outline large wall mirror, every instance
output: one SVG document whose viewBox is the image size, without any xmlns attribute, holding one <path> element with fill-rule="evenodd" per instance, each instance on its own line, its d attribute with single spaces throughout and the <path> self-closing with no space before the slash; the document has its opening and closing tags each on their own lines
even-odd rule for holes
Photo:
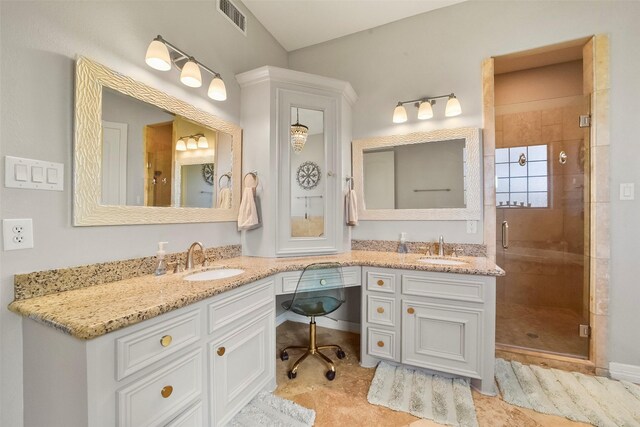
<svg viewBox="0 0 640 427">
<path fill-rule="evenodd" d="M 74 225 L 103 225 L 232 221 L 236 219 L 240 200 L 241 130 L 237 125 L 227 122 L 160 91 L 133 80 L 82 56 L 77 62 L 76 79 Z"/>
<path fill-rule="evenodd" d="M 363 220 L 481 220 L 481 193 L 479 128 L 459 128 L 357 140 L 353 141 L 353 165 L 355 189 L 358 196 L 359 217 Z"/>
</svg>

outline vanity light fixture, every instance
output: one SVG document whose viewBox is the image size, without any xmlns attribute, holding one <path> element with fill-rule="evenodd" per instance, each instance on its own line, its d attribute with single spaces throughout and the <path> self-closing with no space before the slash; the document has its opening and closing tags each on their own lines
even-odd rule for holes
<svg viewBox="0 0 640 427">
<path fill-rule="evenodd" d="M 296 123 L 292 125 L 290 129 L 291 139 L 291 145 L 295 153 L 298 154 L 302 151 L 306 142 L 308 134 L 308 127 L 299 123 L 299 110 L 300 109 L 296 108 Z"/>
<path fill-rule="evenodd" d="M 202 86 L 202 82 L 201 69 L 213 75 L 207 94 L 212 99 L 219 101 L 223 101 L 227 99 L 226 87 L 219 73 L 217 73 L 198 61 L 193 57 L 158 35 L 150 44 L 146 53 L 145 62 L 152 68 L 162 71 L 169 71 L 174 63 L 178 69 L 181 69 L 180 80 L 185 85 L 196 88 Z"/>
<path fill-rule="evenodd" d="M 196 134 L 194 135 L 184 136 L 178 139 L 176 146 L 176 151 L 180 151 L 193 150 L 200 148 L 205 149 L 209 148 L 208 139 L 202 134 Z"/>
<path fill-rule="evenodd" d="M 407 121 L 407 113 L 404 104 L 409 104 L 413 103 L 418 110 L 418 119 L 423 120 L 429 119 L 433 117 L 433 110 L 432 106 L 436 103 L 436 99 L 444 98 L 448 98 L 445 110 L 445 117 L 451 117 L 456 116 L 461 114 L 461 107 L 459 102 L 454 93 L 446 95 L 427 97 L 406 101 L 399 101 L 394 110 L 393 117 L 393 123 L 403 123 Z"/>
</svg>

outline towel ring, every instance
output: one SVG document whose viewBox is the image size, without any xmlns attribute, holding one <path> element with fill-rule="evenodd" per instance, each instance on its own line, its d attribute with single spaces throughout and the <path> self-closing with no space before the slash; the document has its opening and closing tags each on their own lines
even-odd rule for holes
<svg viewBox="0 0 640 427">
<path fill-rule="evenodd" d="M 246 173 L 243 178 L 243 184 L 246 186 L 244 187 L 255 188 L 253 189 L 257 188 L 258 184 L 258 176 L 257 172 L 254 171 Z M 246 183 L 246 179 L 250 174 L 253 178 L 255 185 L 251 186 L 247 185 Z"/>
<path fill-rule="evenodd" d="M 346 182 L 348 183 L 350 191 L 354 189 L 354 178 L 352 177 L 346 177 Z"/>
<path fill-rule="evenodd" d="M 228 188 L 230 186 L 231 182 L 231 173 L 227 173 L 222 175 L 221 175 L 219 179 L 219 187 L 222 187 L 222 182 L 221 184 L 222 179 L 226 177 L 227 179 L 226 187 Z"/>
</svg>

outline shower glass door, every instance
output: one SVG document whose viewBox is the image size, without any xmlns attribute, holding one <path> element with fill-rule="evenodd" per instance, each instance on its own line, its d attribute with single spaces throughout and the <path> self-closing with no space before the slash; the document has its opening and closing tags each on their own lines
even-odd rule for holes
<svg viewBox="0 0 640 427">
<path fill-rule="evenodd" d="M 579 126 L 580 115 L 589 115 L 589 98 L 581 96 L 501 106 L 496 109 L 496 198 L 497 262 L 506 272 L 506 276 L 497 279 L 497 297 L 496 342 L 504 345 L 587 358 L 589 345 L 588 338 L 580 335 L 580 325 L 588 325 L 589 299 L 589 128 Z"/>
</svg>

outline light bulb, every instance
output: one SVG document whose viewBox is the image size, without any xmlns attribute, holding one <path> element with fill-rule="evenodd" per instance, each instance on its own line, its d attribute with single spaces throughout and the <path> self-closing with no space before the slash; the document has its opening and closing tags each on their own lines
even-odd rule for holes
<svg viewBox="0 0 640 427">
<path fill-rule="evenodd" d="M 200 148 L 209 148 L 209 146 L 207 138 L 204 136 L 200 136 L 198 139 L 197 143 L 197 147 Z"/>
<path fill-rule="evenodd" d="M 433 111 L 431 101 L 427 100 L 425 101 L 420 102 L 418 112 L 418 116 L 417 114 L 418 119 L 423 120 L 429 119 L 433 117 Z"/>
<path fill-rule="evenodd" d="M 176 151 L 186 151 L 187 149 L 185 142 L 183 139 L 179 139 L 176 144 Z"/>
<path fill-rule="evenodd" d="M 151 67 L 157 70 L 163 71 L 167 71 L 171 69 L 171 64 L 170 55 L 167 46 L 161 41 L 155 38 L 150 44 L 148 48 L 146 53 L 145 62 Z"/>
<path fill-rule="evenodd" d="M 445 116 L 450 117 L 456 116 L 461 114 L 461 106 L 455 95 L 451 94 L 449 98 L 446 105 L 445 112 Z"/>
<path fill-rule="evenodd" d="M 197 149 L 198 147 L 196 141 L 194 137 L 189 137 L 186 146 L 186 148 L 190 150 Z"/>
<path fill-rule="evenodd" d="M 184 64 L 180 77 L 180 81 L 187 86 L 196 88 L 201 86 L 202 84 L 201 72 L 199 67 L 192 57 L 188 62 Z"/>
<path fill-rule="evenodd" d="M 218 101 L 223 101 L 227 99 L 226 87 L 224 82 L 219 75 L 216 75 L 210 84 L 208 91 L 208 96 L 212 99 Z"/>
<path fill-rule="evenodd" d="M 398 103 L 394 110 L 393 117 L 393 123 L 403 123 L 407 121 L 407 114 L 406 110 L 402 104 Z"/>
</svg>

